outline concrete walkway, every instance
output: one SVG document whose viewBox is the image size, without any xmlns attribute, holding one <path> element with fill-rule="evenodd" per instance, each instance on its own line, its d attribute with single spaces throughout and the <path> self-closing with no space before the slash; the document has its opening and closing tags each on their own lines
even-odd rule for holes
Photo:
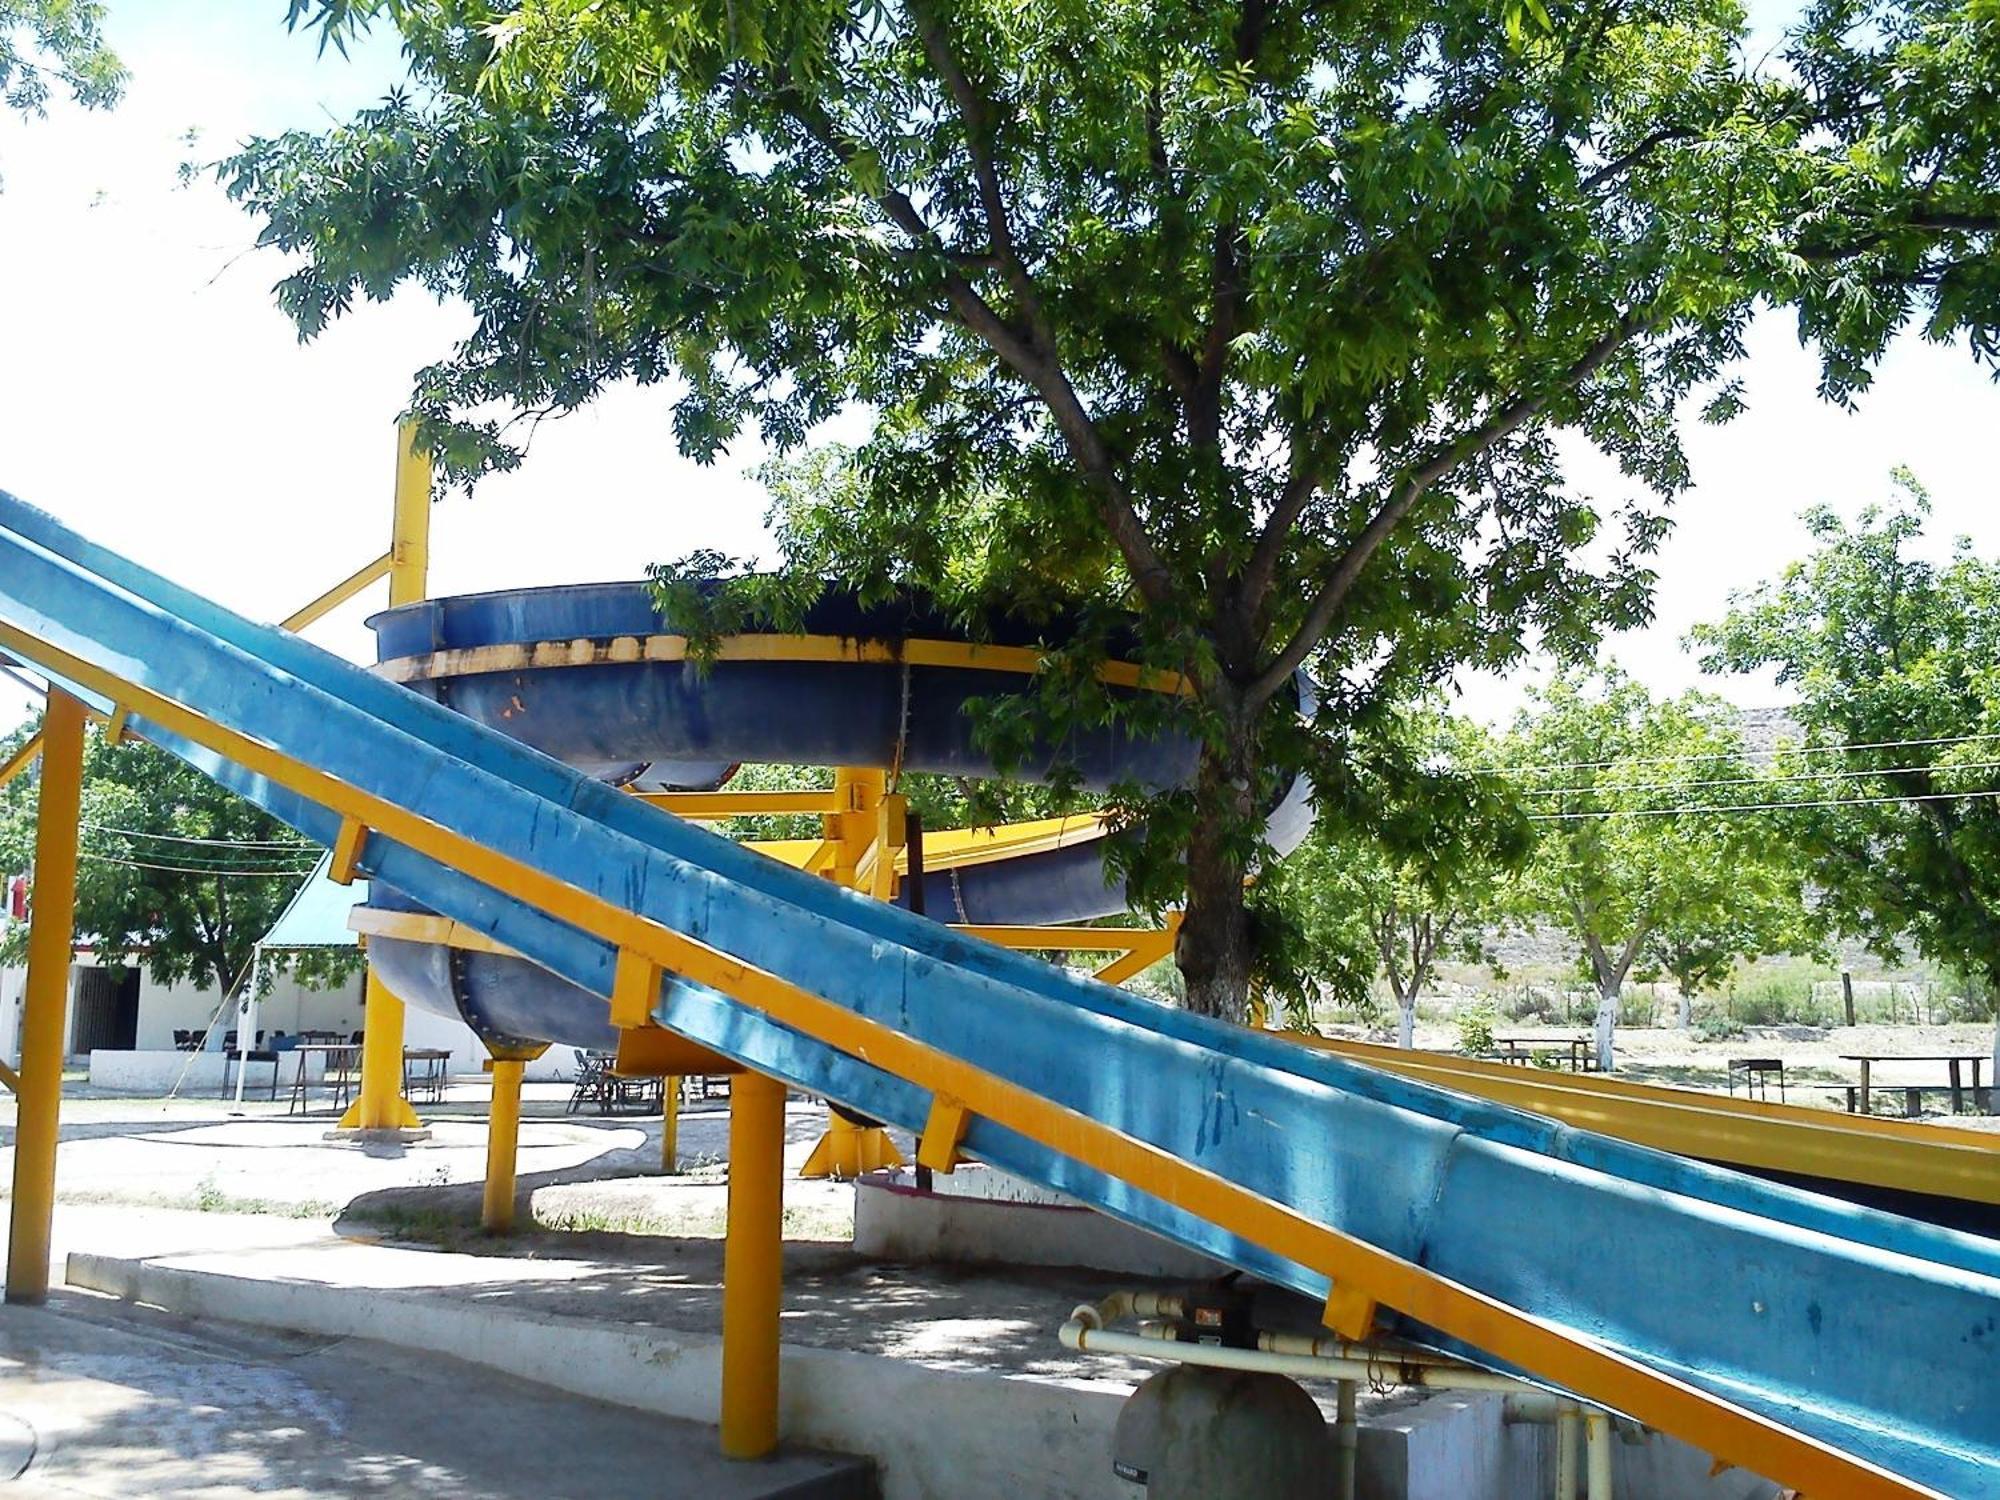
<svg viewBox="0 0 2000 1500">
<path fill-rule="evenodd" d="M 555 1392 L 478 1366 L 365 1341 L 268 1332 L 231 1324 L 188 1320 L 70 1292 L 57 1294 L 46 1308 L 9 1307 L 0 1316 L 0 1481 L 11 1495 L 151 1499 L 423 1495 L 432 1500 L 578 1500 L 694 1494 L 712 1500 L 863 1500 L 875 1492 L 869 1468 L 858 1461 L 795 1453 L 752 1467 L 720 1459 L 712 1429 Z"/>
</svg>

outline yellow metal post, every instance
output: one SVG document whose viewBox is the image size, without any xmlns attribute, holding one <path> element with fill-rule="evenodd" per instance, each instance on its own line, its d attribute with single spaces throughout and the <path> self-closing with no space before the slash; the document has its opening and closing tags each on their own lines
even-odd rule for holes
<svg viewBox="0 0 2000 1500">
<path fill-rule="evenodd" d="M 662 1078 L 663 1102 L 661 1160 L 662 1171 L 670 1175 L 678 1173 L 678 1124 L 681 1092 L 683 1080 L 680 1076 L 668 1075 Z"/>
<path fill-rule="evenodd" d="M 362 1075 L 357 1097 L 340 1122 L 343 1129 L 378 1130 L 418 1128 L 421 1122 L 402 1094 L 405 1007 L 370 966 L 366 986 Z M 432 470 L 428 454 L 417 446 L 415 424 L 405 421 L 399 428 L 394 493 L 394 513 L 389 569 L 389 593 L 391 607 L 422 601 L 427 591 Z"/>
<path fill-rule="evenodd" d="M 51 688 L 44 717 L 33 901 L 21 1038 L 21 1061 L 5 1300 L 11 1303 L 40 1303 L 48 1290 L 64 1037 L 72 951 L 85 719 L 83 705 L 68 693 Z"/>
<path fill-rule="evenodd" d="M 727 1224 L 724 1267 L 721 1444 L 725 1457 L 750 1460 L 770 1454 L 778 1442 L 779 1338 L 782 1279 L 782 1213 L 785 1085 L 760 1074 L 746 1073 L 733 1080 L 731 1089 Z"/>
<path fill-rule="evenodd" d="M 491 1235 L 510 1234 L 514 1222 L 517 1176 L 517 1151 L 524 1059 L 495 1057 L 491 1065 L 493 1083 L 488 1132 L 486 1170 L 482 1211 L 482 1228 Z"/>
<path fill-rule="evenodd" d="M 887 772 L 880 769 L 840 767 L 835 774 L 834 804 L 839 810 L 824 817 L 824 836 L 832 855 L 827 877 L 851 889 L 863 884 L 865 876 L 871 893 L 886 898 L 894 895 L 892 875 L 895 852 L 888 847 Z M 884 1129 L 849 1117 L 829 1105 L 828 1127 L 800 1170 L 801 1178 L 851 1180 L 872 1171 L 902 1165 L 902 1158 Z"/>
</svg>

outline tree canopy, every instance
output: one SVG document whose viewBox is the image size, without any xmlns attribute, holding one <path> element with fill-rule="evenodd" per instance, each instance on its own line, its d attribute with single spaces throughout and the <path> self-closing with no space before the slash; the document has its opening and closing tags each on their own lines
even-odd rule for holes
<svg viewBox="0 0 2000 1500">
<path fill-rule="evenodd" d="M 58 86 L 86 108 L 102 108 L 117 103 L 127 79 L 126 70 L 103 38 L 104 5 L 96 0 L 0 0 L 0 101 L 21 114 L 40 117 Z"/>
<path fill-rule="evenodd" d="M 1976 556 L 1962 539 L 1942 563 L 1923 555 L 1928 498 L 1911 473 L 1898 471 L 1899 498 L 1848 523 L 1823 506 L 1805 513 L 1817 549 L 1768 584 L 1734 599 L 1725 619 L 1695 631 L 1705 669 L 1722 673 L 1775 668 L 1779 682 L 1796 693 L 1799 736 L 1777 772 L 1791 807 L 1780 813 L 1785 835 L 1803 852 L 1825 921 L 1892 959 L 1906 942 L 1935 963 L 1979 976 L 2000 1002 L 2000 605 L 2000 565 Z"/>
<path fill-rule="evenodd" d="M 1583 658 L 1605 630 L 1645 618 L 1664 503 L 1688 482 L 1675 419 L 1694 394 L 1719 418 L 1737 405 L 1722 375 L 1760 298 L 1814 299 L 1876 229 L 1877 198 L 1835 192 L 1850 153 L 1814 101 L 1833 75 L 1762 72 L 1745 59 L 1738 0 L 1671 0 L 1641 9 L 1521 0 L 1196 6 L 1173 0 L 1005 5 L 979 0 L 747 7 L 724 0 L 293 0 L 291 17 L 337 41 L 374 19 L 399 29 L 411 86 L 335 128 L 252 141 L 220 169 L 270 245 L 295 258 L 276 294 L 304 336 L 407 283 L 471 304 L 473 333 L 417 377 L 411 405 L 448 473 L 463 482 L 520 461 L 520 420 L 575 409 L 614 381 L 668 382 L 680 447 L 706 461 L 754 426 L 815 492 L 784 534 L 793 573 L 1024 611 L 1138 611 L 1145 659 L 1185 674 L 1194 691 L 1172 703 L 1205 746 L 1192 787 L 1122 791 L 1135 889 L 1187 903 L 1178 956 L 1194 1008 L 1240 1015 L 1254 959 L 1244 883 L 1261 856 L 1261 811 L 1299 768 L 1338 804 L 1354 748 L 1405 700 L 1467 665 L 1502 669 L 1534 646 Z M 1648 499 L 1608 506 L 1570 482 L 1562 433 L 1611 456 Z M 1053 718 L 1124 712 L 1083 673 L 1052 674 L 1040 704 Z M 819 423 L 843 411 L 867 415 L 864 441 L 810 454 Z M 1858 369 L 1876 353 L 1865 329 L 1814 314 Z M 1945 295 L 1927 260 L 1905 279 L 1910 306 Z M 1324 684 L 1303 728 L 1290 684 L 1305 666 Z M 1841 240 L 1820 260 L 1801 253 L 1806 233 Z M 1796 46 L 1831 47 L 1829 18 Z M 1962 231 L 1912 226 L 1946 246 Z"/>
<path fill-rule="evenodd" d="M 187 980 L 220 995 L 247 978 L 252 952 L 314 865 L 319 850 L 276 820 L 157 747 L 134 741 L 112 744 L 94 727 L 87 738 L 76 912 L 77 939 L 111 964 L 136 956 L 158 984 Z M 0 870 L 26 871 L 33 861 L 38 778 L 23 775 L 0 790 Z M 334 983 L 359 965 L 358 950 L 290 958 L 289 962 L 308 984 Z M 0 945 L 0 955 L 17 962 L 27 929 L 17 926 Z M 37 727 L 31 723 L 0 743 L 0 756 L 25 740 Z M 288 963 L 276 957 L 268 978 Z"/>
<path fill-rule="evenodd" d="M 1641 685 L 1613 669 L 1594 681 L 1575 674 L 1559 677 L 1524 710 L 1510 744 L 1516 775 L 1540 830 L 1534 860 L 1519 893 L 1521 915 L 1566 929 L 1576 944 L 1578 968 L 1597 990 L 1596 1043 L 1599 1068 L 1612 1067 L 1615 1030 L 1623 987 L 1648 950 L 1683 963 L 1688 980 L 1696 982 L 1781 944 L 1783 936 L 1751 918 L 1760 912 L 1775 922 L 1785 909 L 1783 900 L 1739 901 L 1738 863 L 1757 861 L 1768 831 L 1714 808 L 1760 801 L 1728 704 L 1697 694 L 1656 702 Z M 1803 899 L 1795 876 L 1790 885 L 1790 909 L 1796 912 Z"/>
</svg>

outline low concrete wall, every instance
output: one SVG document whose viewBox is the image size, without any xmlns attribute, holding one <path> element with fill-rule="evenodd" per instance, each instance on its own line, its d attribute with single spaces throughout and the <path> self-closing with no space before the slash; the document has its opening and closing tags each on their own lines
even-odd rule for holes
<svg viewBox="0 0 2000 1500">
<path fill-rule="evenodd" d="M 1106 1492 L 1112 1426 L 1125 1395 L 1118 1387 L 954 1373 L 873 1355 L 786 1345 L 781 1364 L 781 1433 L 786 1442 L 872 1457 L 882 1471 L 884 1500 L 1097 1500 Z M 262 1280 L 73 1252 L 67 1261 L 70 1284 L 196 1317 L 232 1320 L 334 1337 L 368 1338 L 478 1363 L 583 1396 L 709 1424 L 717 1422 L 721 1342 L 717 1336 L 638 1328 L 408 1292 Z"/>
<path fill-rule="evenodd" d="M 786 1345 L 781 1358 L 781 1435 L 786 1442 L 873 1458 L 882 1474 L 883 1500 L 1095 1500 L 1111 1493 L 1111 1435 L 1126 1389 L 1111 1382 L 1062 1381 L 948 1371 L 877 1355 Z M 67 1282 L 193 1317 L 237 1321 L 331 1337 L 365 1338 L 476 1363 L 586 1397 L 708 1424 L 719 1420 L 720 1337 L 637 1327 L 411 1291 L 252 1277 L 76 1252 L 67 1257 Z M 1357 1455 L 1360 1492 L 1371 1500 L 1514 1500 L 1553 1493 L 1553 1428 L 1507 1421 L 1500 1394 L 1435 1393 L 1364 1414 Z M 1625 1500 L 1774 1500 L 1778 1486 L 1736 1469 L 1710 1477 L 1708 1455 L 1661 1434 L 1615 1446 L 1615 1493 Z"/>
<path fill-rule="evenodd" d="M 1083 1206 L 993 1173 L 998 1182 L 959 1183 L 979 1175 L 968 1167 L 938 1180 L 936 1191 L 922 1192 L 896 1174 L 871 1174 L 856 1180 L 854 1248 L 865 1256 L 896 1261 L 1079 1267 L 1156 1278 L 1208 1280 L 1228 1271 L 1223 1264 Z"/>
<path fill-rule="evenodd" d="M 223 1089 L 226 1064 L 229 1083 L 233 1090 L 237 1068 L 234 1058 L 217 1052 L 93 1050 L 89 1055 L 89 1083 L 93 1088 L 162 1097 L 172 1091 L 195 1095 L 216 1095 Z M 275 1065 L 278 1071 L 278 1086 L 281 1097 L 291 1086 L 298 1059 L 284 1056 L 279 1063 L 252 1061 L 245 1065 L 244 1088 L 247 1097 L 269 1098 Z M 316 1079 L 320 1073 L 320 1061 L 312 1058 L 308 1076 Z"/>
</svg>

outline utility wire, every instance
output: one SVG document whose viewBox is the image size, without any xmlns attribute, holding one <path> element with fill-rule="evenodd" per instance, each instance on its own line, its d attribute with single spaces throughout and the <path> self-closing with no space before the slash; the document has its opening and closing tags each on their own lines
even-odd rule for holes
<svg viewBox="0 0 2000 1500">
<path fill-rule="evenodd" d="M 1748 750 L 1643 758 L 1615 758 L 1587 761 L 1491 765 L 1468 768 L 1472 771 L 1508 775 L 1545 771 L 1600 769 L 1616 766 L 1661 765 L 1738 760 L 1764 760 L 1786 755 L 1820 755 L 1869 750 L 1945 745 L 2000 739 L 2000 732 L 1820 746 L 1802 746 L 1758 751 Z"/>
<path fill-rule="evenodd" d="M 311 873 L 313 866 L 254 868 L 232 868 L 216 866 L 171 865 L 123 859 L 87 851 L 80 851 L 79 857 L 92 862 L 128 868 L 178 874 L 254 878 L 303 877 Z"/>
<path fill-rule="evenodd" d="M 1612 809 L 1530 814 L 1528 821 L 1577 821 L 1632 817 L 1676 816 L 1686 814 L 1765 812 L 1792 809 L 1859 806 L 1902 803 L 1919 803 L 2000 798 L 2000 789 L 1983 791 L 1940 793 L 1911 796 L 1883 796 L 1837 799 L 1802 800 L 1759 803 L 1700 805 L 1682 807 L 1654 807 L 1630 809 Z"/>
<path fill-rule="evenodd" d="M 86 830 L 124 837 L 221 848 L 296 850 L 302 852 L 310 849 L 317 853 L 317 847 L 303 840 L 229 840 L 184 836 L 125 829 L 81 821 L 78 826 Z"/>
<path fill-rule="evenodd" d="M 2000 769 L 2000 760 L 1955 764 L 1942 763 L 1847 770 L 1827 770 L 1778 775 L 1756 775 L 1741 777 L 1634 783 L 1619 783 L 1549 788 L 1524 788 L 1522 794 L 1543 797 L 1573 794 L 1596 794 L 1654 790 L 1687 790 L 1716 787 L 1842 780 L 1918 773 L 1953 772 Z"/>
</svg>

